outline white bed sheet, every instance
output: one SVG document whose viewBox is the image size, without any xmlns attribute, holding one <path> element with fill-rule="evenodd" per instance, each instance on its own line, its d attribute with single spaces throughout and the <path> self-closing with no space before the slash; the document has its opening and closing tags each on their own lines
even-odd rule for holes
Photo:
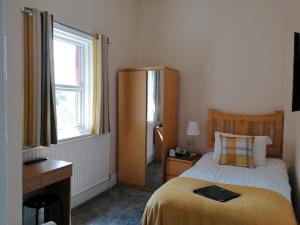
<svg viewBox="0 0 300 225">
<path fill-rule="evenodd" d="M 219 165 L 212 157 L 213 153 L 209 152 L 204 155 L 194 166 L 183 173 L 179 176 L 194 178 L 208 181 L 213 182 L 246 186 L 268 189 L 276 192 L 281 194 L 291 202 L 291 188 L 289 184 L 289 180 L 287 172 L 287 167 L 284 161 L 279 159 L 271 158 L 267 158 L 266 165 L 254 168 L 247 168 L 234 166 L 224 165 Z"/>
</svg>

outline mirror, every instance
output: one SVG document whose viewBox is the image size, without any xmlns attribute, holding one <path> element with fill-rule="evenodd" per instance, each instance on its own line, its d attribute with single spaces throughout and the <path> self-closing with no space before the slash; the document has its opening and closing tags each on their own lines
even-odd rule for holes
<svg viewBox="0 0 300 225">
<path fill-rule="evenodd" d="M 163 133 L 163 85 L 163 70 L 149 70 L 147 74 L 147 147 L 146 186 L 148 189 L 155 190 L 160 187 L 163 183 L 162 162 Z"/>
</svg>

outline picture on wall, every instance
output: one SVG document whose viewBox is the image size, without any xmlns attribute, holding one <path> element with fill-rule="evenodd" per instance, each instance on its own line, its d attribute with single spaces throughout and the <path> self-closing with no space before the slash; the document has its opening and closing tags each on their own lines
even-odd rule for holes
<svg viewBox="0 0 300 225">
<path fill-rule="evenodd" d="M 292 107 L 292 111 L 300 111 L 300 34 L 298 33 L 294 33 L 294 60 L 293 79 L 293 92 Z"/>
</svg>

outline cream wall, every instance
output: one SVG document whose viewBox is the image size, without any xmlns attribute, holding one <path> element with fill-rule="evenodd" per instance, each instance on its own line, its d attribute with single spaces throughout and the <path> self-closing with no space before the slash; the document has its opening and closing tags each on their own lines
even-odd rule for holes
<svg viewBox="0 0 300 225">
<path fill-rule="evenodd" d="M 22 218 L 22 163 L 21 132 L 22 128 L 21 113 L 22 106 L 21 93 L 21 54 L 20 25 L 20 8 L 18 0 L 4 0 L 4 5 L 6 45 L 6 58 L 7 64 L 6 64 L 5 93 L 6 91 L 5 105 L 1 105 L 0 107 L 6 111 L 6 124 L 1 124 L 0 126 L 6 125 L 5 137 L 6 145 L 6 150 L 4 154 L 4 169 L 5 177 L 1 177 L 1 181 L 6 185 L 5 199 L 0 201 L 6 203 L 6 214 L 3 219 L 8 219 L 3 222 L 0 216 L 0 224 L 15 225 L 21 224 Z"/>
<path fill-rule="evenodd" d="M 300 140 L 299 136 L 300 130 L 300 112 L 291 112 L 292 100 L 293 78 L 293 55 L 294 53 L 293 48 L 294 32 L 300 32 L 300 14 L 299 16 L 300 2 L 297 0 L 289 0 L 289 17 L 287 39 L 287 47 L 286 70 L 284 84 L 284 102 L 285 118 L 284 141 L 284 158 L 290 163 L 291 167 L 291 178 L 293 190 L 293 195 L 294 205 L 296 209 L 298 220 L 300 220 L 300 155 Z"/>
<path fill-rule="evenodd" d="M 4 0 L 5 22 L 7 57 L 7 81 L 5 85 L 7 90 L 6 97 L 6 110 L 7 114 L 6 121 L 7 125 L 6 136 L 7 145 L 4 153 L 0 148 L 1 156 L 5 157 L 6 164 L 2 164 L 5 169 L 0 171 L 6 173 L 7 179 L 2 179 L 0 187 L 4 186 L 6 200 L 1 199 L 0 208 L 5 207 L 2 212 L 6 214 L 5 218 L 0 217 L 0 224 L 15 225 L 21 224 L 22 218 L 22 149 L 21 145 L 22 135 L 22 122 L 21 118 L 22 106 L 22 51 L 21 38 L 22 34 L 21 15 L 20 10 L 21 6 L 34 7 L 49 11 L 54 14 L 55 20 L 91 33 L 103 33 L 107 35 L 111 38 L 112 44 L 109 50 L 110 57 L 109 66 L 110 111 L 112 131 L 110 137 L 111 142 L 110 147 L 112 151 L 110 159 L 111 173 L 115 175 L 116 159 L 116 72 L 118 68 L 127 66 L 134 67 L 137 61 L 136 39 L 138 31 L 139 1 L 135 0 L 117 1 L 119 0 L 84 0 L 86 1 L 77 0 Z M 5 109 L 3 104 L 1 109 Z M 6 217 L 8 221 L 3 221 Z"/>
<path fill-rule="evenodd" d="M 282 0 L 268 0 L 264 1 L 258 0 L 246 1 L 220 0 L 203 0 L 199 1 L 191 0 L 142 0 L 142 18 L 141 35 L 139 57 L 140 66 L 163 64 L 179 69 L 180 75 L 179 144 L 185 144 L 185 131 L 188 120 L 199 120 L 201 128 L 201 139 L 199 147 L 201 151 L 206 151 L 206 137 L 207 109 L 211 107 L 225 111 L 241 113 L 266 113 L 283 109 L 283 75 L 285 71 L 286 36 L 288 12 L 288 4 Z"/>
<path fill-rule="evenodd" d="M 21 79 L 19 7 L 22 5 L 47 10 L 54 14 L 56 20 L 91 33 L 103 32 L 111 38 L 109 71 L 110 83 L 110 107 L 112 131 L 111 138 L 111 169 L 113 174 L 116 160 L 115 154 L 116 144 L 116 72 L 119 67 L 127 67 L 157 65 L 169 65 L 180 70 L 179 142 L 185 144 L 184 131 L 189 120 L 199 120 L 201 127 L 201 138 L 199 150 L 206 151 L 206 139 L 207 108 L 211 107 L 230 112 L 267 113 L 276 110 L 285 110 L 285 120 L 284 157 L 292 167 L 296 194 L 300 190 L 300 164 L 294 162 L 300 161 L 300 140 L 295 132 L 300 132 L 300 113 L 290 113 L 292 72 L 292 33 L 295 29 L 300 31 L 300 20 L 297 10 L 300 6 L 298 0 L 254 0 L 250 1 L 216 0 L 128 0 L 124 1 L 112 0 L 6 0 L 5 10 L 7 14 L 8 78 L 7 110 L 9 114 L 7 119 L 8 129 L 8 148 L 10 152 L 8 158 L 10 173 L 8 180 L 10 187 L 9 193 L 12 198 L 9 207 L 11 224 L 20 224 L 21 212 L 21 123 L 20 119 L 21 105 L 20 93 Z M 296 195 L 298 203 L 300 196 Z"/>
<path fill-rule="evenodd" d="M 96 1 L 92 0 L 36 0 L 21 0 L 22 6 L 33 7 L 48 11 L 54 15 L 54 20 L 74 27 L 90 33 L 102 33 L 110 37 L 112 43 L 109 47 L 109 77 L 111 132 L 110 141 L 111 139 L 111 173 L 114 174 L 116 165 L 116 76 L 117 70 L 121 67 L 132 67 L 136 66 L 137 58 L 137 52 L 136 47 L 138 27 L 138 15 L 139 0 L 128 0 L 124 1 L 114 0 L 100 0 Z"/>
<path fill-rule="evenodd" d="M 190 120 L 199 120 L 201 127 L 200 151 L 206 151 L 207 109 L 211 107 L 230 112 L 245 113 L 267 113 L 277 110 L 284 110 L 285 114 L 284 129 L 284 160 L 289 163 L 294 203 L 299 220 L 300 218 L 300 150 L 300 112 L 291 113 L 293 70 L 293 35 L 295 31 L 300 32 L 300 2 L 296 0 L 237 1 L 227 0 L 222 1 L 214 0 L 203 0 L 199 1 L 189 0 L 143 0 L 141 7 L 141 21 L 139 59 L 139 66 L 163 64 L 171 66 L 180 70 L 180 86 L 179 143 L 184 145 L 186 124 Z"/>
<path fill-rule="evenodd" d="M 6 111 L 4 106 L 6 101 L 5 98 L 6 95 L 5 90 L 5 84 L 4 59 L 4 51 L 0 51 L 0 107 L 0 121 L 0 177 L 5 177 L 6 175 L 6 159 L 5 159 L 7 147 L 6 149 L 6 141 L 5 134 L 6 130 L 5 123 L 5 119 Z M 3 199 L 0 203 L 0 217 L 6 224 L 7 218 L 7 201 L 6 197 L 7 191 L 7 186 L 5 181 L 1 179 L 0 184 L 0 199 Z M 5 19 L 4 14 L 5 10 L 4 9 L 4 1 L 0 0 L 0 13 L 1 17 L 0 22 L 0 49 L 4 49 L 4 37 L 5 39 L 4 31 L 5 31 L 4 27 L 4 23 Z"/>
<path fill-rule="evenodd" d="M 295 132 L 296 132 L 294 141 L 295 143 L 295 151 L 294 162 L 295 164 L 293 168 L 293 201 L 296 212 L 296 214 L 299 222 L 300 220 L 300 140 L 299 136 L 300 130 L 300 116 L 299 111 L 296 116 L 296 120 L 294 120 L 295 124 L 294 125 L 292 125 L 296 127 Z"/>
</svg>

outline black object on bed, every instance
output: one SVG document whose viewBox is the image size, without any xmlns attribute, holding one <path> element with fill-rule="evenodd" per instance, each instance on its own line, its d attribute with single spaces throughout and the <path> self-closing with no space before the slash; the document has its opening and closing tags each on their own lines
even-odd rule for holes
<svg viewBox="0 0 300 225">
<path fill-rule="evenodd" d="M 195 189 L 193 192 L 199 195 L 215 200 L 220 202 L 224 202 L 228 201 L 232 199 L 240 196 L 240 194 L 230 191 L 221 187 L 214 185 L 210 185 L 212 186 L 202 187 L 204 188 Z"/>
</svg>

